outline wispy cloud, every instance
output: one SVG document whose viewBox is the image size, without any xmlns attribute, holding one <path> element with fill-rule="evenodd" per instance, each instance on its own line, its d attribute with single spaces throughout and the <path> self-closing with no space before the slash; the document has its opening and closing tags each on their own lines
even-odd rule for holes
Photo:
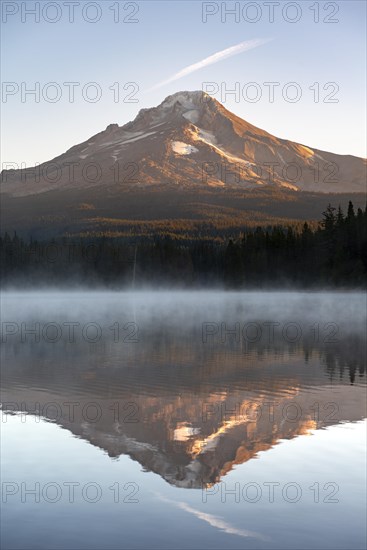
<svg viewBox="0 0 367 550">
<path fill-rule="evenodd" d="M 227 48 L 216 53 L 182 69 L 167 79 L 153 86 L 149 91 L 155 90 L 184 77 L 203 68 L 216 63 L 233 56 L 248 51 L 264 44 L 272 40 L 273 39 L 254 39 L 242 42 L 234 46 Z"/>
<path fill-rule="evenodd" d="M 187 512 L 192 514 L 210 525 L 215 528 L 224 531 L 225 533 L 239 536 L 249 538 L 254 538 L 265 541 L 269 541 L 269 538 L 257 532 L 239 528 L 233 526 L 225 521 L 221 518 L 201 511 L 194 508 L 188 505 L 187 503 L 178 501 L 177 502 L 167 498 L 157 492 L 156 496 L 161 500 L 168 503 L 175 505 L 179 508 Z"/>
<path fill-rule="evenodd" d="M 224 531 L 225 533 L 239 536 L 249 538 L 247 537 L 254 538 L 261 540 L 268 540 L 268 538 L 257 532 L 245 529 L 237 528 L 228 523 L 221 518 L 218 517 L 211 514 L 205 513 L 190 506 L 183 502 L 178 502 L 177 505 L 180 508 L 194 515 L 198 518 L 210 524 L 211 526 Z"/>
</svg>

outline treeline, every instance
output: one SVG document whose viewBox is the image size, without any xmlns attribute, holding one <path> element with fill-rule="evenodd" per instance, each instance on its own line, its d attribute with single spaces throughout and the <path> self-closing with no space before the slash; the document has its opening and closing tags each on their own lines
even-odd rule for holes
<svg viewBox="0 0 367 550">
<path fill-rule="evenodd" d="M 306 223 L 300 228 L 279 226 L 253 229 L 244 228 L 241 234 L 222 242 L 196 239 L 183 241 L 161 236 L 148 240 L 143 237 L 137 240 L 102 237 L 92 239 L 80 238 L 76 241 L 66 238 L 60 240 L 44 241 L 26 240 L 6 233 L 0 237 L 1 281 L 3 286 L 68 286 L 79 284 L 84 286 L 135 287 L 146 285 L 192 287 L 224 286 L 228 288 L 294 287 L 305 288 L 330 286 L 364 288 L 367 275 L 367 207 L 356 211 L 350 201 L 346 213 L 329 205 L 322 214 L 322 219 L 316 229 Z"/>
</svg>

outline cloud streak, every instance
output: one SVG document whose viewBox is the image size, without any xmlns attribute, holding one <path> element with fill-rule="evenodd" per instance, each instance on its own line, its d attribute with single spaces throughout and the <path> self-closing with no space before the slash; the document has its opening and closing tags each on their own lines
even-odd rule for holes
<svg viewBox="0 0 367 550">
<path fill-rule="evenodd" d="M 172 504 L 185 511 L 191 514 L 215 528 L 223 531 L 228 534 L 235 535 L 247 538 L 254 538 L 265 541 L 270 541 L 269 537 L 263 535 L 257 532 L 245 529 L 235 527 L 225 521 L 221 518 L 198 510 L 188 505 L 186 502 L 174 501 L 156 492 L 156 496 L 161 500 L 167 503 Z"/>
<path fill-rule="evenodd" d="M 205 58 L 202 60 L 188 66 L 179 71 L 167 79 L 155 85 L 147 91 L 152 91 L 162 87 L 170 83 L 180 79 L 207 66 L 217 63 L 223 60 L 258 47 L 272 40 L 273 39 L 253 39 L 251 40 L 245 41 L 215 53 L 210 56 Z"/>
</svg>

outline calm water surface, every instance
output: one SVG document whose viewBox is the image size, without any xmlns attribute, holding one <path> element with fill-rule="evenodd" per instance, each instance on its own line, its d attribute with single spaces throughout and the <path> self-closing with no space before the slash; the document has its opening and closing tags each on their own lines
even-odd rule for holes
<svg viewBox="0 0 367 550">
<path fill-rule="evenodd" d="M 64 292 L 3 293 L 2 297 L 1 400 L 2 501 L 1 547 L 12 549 L 45 548 L 49 549 L 150 548 L 340 549 L 365 548 L 366 424 L 366 297 L 360 293 L 233 293 L 207 292 L 68 293 Z"/>
</svg>

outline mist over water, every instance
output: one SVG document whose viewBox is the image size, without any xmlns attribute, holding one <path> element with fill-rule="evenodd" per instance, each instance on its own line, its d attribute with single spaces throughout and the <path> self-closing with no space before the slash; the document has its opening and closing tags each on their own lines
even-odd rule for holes
<svg viewBox="0 0 367 550">
<path fill-rule="evenodd" d="M 37 321 L 63 320 L 67 319 L 96 320 L 106 324 L 114 317 L 127 318 L 132 315 L 139 316 L 139 322 L 146 327 L 157 318 L 169 325 L 176 324 L 190 326 L 196 321 L 242 321 L 258 319 L 279 322 L 297 321 L 303 323 L 309 323 L 338 321 L 344 328 L 358 331 L 366 320 L 366 295 L 362 292 L 348 292 L 332 291 L 328 292 L 296 291 L 235 292 L 217 290 L 197 291 L 152 290 L 130 291 L 84 291 L 78 290 L 70 291 L 46 290 L 25 292 L 15 291 L 3 292 L 1 298 L 3 318 L 25 321 L 32 318 Z"/>
<path fill-rule="evenodd" d="M 2 519 L 13 528 L 6 530 L 5 547 L 90 548 L 146 548 L 154 539 L 156 547 L 287 548 L 360 548 L 364 546 L 363 515 L 366 510 L 361 484 L 365 470 L 363 447 L 366 412 L 366 296 L 359 292 L 305 292 L 139 291 L 131 292 L 47 291 L 3 292 L 1 299 L 2 322 L 1 371 L 5 496 Z M 68 482 L 78 483 L 72 500 L 68 488 Z M 15 528 L 21 514 L 30 520 Z M 305 532 L 305 516 L 313 527 Z M 56 490 L 60 498 L 51 505 Z"/>
</svg>

